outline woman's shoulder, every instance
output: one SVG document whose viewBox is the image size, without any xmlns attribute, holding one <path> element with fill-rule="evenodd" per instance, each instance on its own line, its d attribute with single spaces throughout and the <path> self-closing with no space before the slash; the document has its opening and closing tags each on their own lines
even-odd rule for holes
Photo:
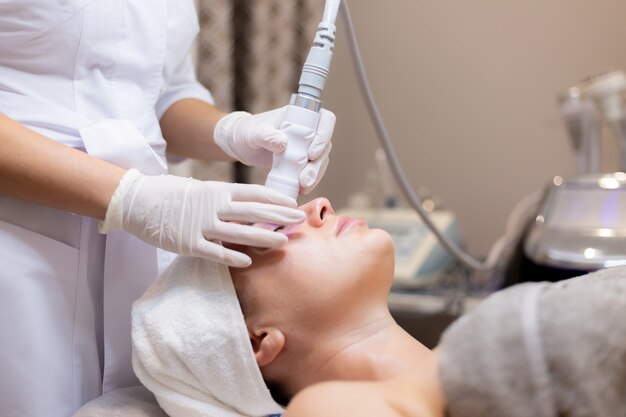
<svg viewBox="0 0 626 417">
<path fill-rule="evenodd" d="M 285 417 L 316 417 L 322 415 L 326 417 L 352 416 L 356 415 L 365 416 L 394 416 L 398 414 L 389 414 L 385 407 L 383 388 L 374 382 L 355 382 L 331 381 L 315 384 L 305 389 L 296 395 L 289 405 Z"/>
<path fill-rule="evenodd" d="M 400 377 L 386 382 L 342 381 L 335 381 L 320 383 L 307 388 L 296 395 L 290 404 L 284 417 L 317 417 L 321 415 L 328 417 L 427 417 L 431 416 L 416 394 L 405 392 L 411 389 L 411 382 Z"/>
</svg>

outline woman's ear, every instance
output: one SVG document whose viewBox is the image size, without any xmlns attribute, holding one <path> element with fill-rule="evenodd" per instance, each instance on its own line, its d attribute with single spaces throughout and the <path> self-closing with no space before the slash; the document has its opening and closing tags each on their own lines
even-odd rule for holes
<svg viewBox="0 0 626 417">
<path fill-rule="evenodd" d="M 285 344 L 285 336 L 279 329 L 272 327 L 262 328 L 255 331 L 249 331 L 250 338 L 257 363 L 259 367 L 263 367 L 272 363 L 283 349 Z"/>
</svg>

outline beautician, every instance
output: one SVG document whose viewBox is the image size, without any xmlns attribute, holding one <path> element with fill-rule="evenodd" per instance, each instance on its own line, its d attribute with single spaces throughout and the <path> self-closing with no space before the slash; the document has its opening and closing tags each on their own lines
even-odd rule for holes
<svg viewBox="0 0 626 417">
<path fill-rule="evenodd" d="M 137 384 L 130 363 L 130 307 L 167 264 L 174 253 L 208 258 L 231 266 L 246 267 L 251 261 L 246 255 L 222 247 L 220 241 L 272 248 L 286 242 L 284 235 L 244 224 L 259 222 L 291 225 L 305 219 L 292 200 L 262 186 L 199 181 L 166 175 L 165 154 L 211 160 L 238 160 L 248 165 L 269 167 L 273 153 L 284 149 L 286 136 L 276 129 L 284 112 L 281 108 L 256 115 L 240 112 L 225 114 L 212 105 L 210 93 L 197 83 L 188 51 L 199 28 L 193 0 L 130 1 L 126 0 L 11 0 L 0 2 L 0 415 L 4 417 L 70 417 L 83 403 L 115 388 Z M 301 193 L 307 193 L 319 182 L 327 165 L 335 116 L 324 110 L 308 155 L 310 162 L 301 173 Z"/>
</svg>

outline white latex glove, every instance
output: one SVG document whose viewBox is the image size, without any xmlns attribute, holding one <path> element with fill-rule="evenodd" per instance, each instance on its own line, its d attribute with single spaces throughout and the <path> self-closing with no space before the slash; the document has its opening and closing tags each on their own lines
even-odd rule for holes
<svg viewBox="0 0 626 417">
<path fill-rule="evenodd" d="M 254 115 L 246 112 L 233 112 L 221 118 L 215 127 L 214 136 L 215 143 L 229 156 L 247 165 L 270 168 L 272 164 L 273 153 L 282 151 L 286 148 L 287 139 L 285 134 L 277 128 L 283 120 L 286 107 Z M 335 114 L 322 108 L 316 134 L 308 150 L 308 156 L 309 162 L 302 171 L 300 175 L 300 194 L 304 195 L 312 191 L 322 178 L 328 165 L 330 152 L 332 146 L 331 141 L 336 119 Z"/>
<path fill-rule="evenodd" d="M 168 175 L 146 176 L 135 170 L 129 170 L 123 177 L 113 195 L 108 207 L 105 220 L 100 224 L 99 231 L 105 233 L 111 230 L 120 229 L 130 233 L 154 246 L 183 255 L 202 257 L 234 267 L 245 267 L 251 264 L 250 257 L 242 253 L 223 247 L 221 241 L 244 245 L 262 247 L 277 247 L 287 242 L 287 238 L 284 234 L 249 225 L 228 222 L 263 223 L 285 225 L 301 223 L 305 217 L 304 212 L 296 209 L 296 202 L 278 192 L 259 185 L 238 184 L 204 181 Z"/>
</svg>

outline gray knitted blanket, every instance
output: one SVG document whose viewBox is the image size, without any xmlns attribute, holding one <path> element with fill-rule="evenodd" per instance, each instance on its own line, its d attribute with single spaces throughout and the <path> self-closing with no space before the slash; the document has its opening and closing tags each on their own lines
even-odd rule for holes
<svg viewBox="0 0 626 417">
<path fill-rule="evenodd" d="M 444 334 L 440 346 L 440 372 L 451 417 L 603 417 L 626 416 L 626 268 L 620 267 L 553 284 L 545 283 L 528 283 L 509 288 L 489 297 L 474 310 L 454 323 Z"/>
</svg>

